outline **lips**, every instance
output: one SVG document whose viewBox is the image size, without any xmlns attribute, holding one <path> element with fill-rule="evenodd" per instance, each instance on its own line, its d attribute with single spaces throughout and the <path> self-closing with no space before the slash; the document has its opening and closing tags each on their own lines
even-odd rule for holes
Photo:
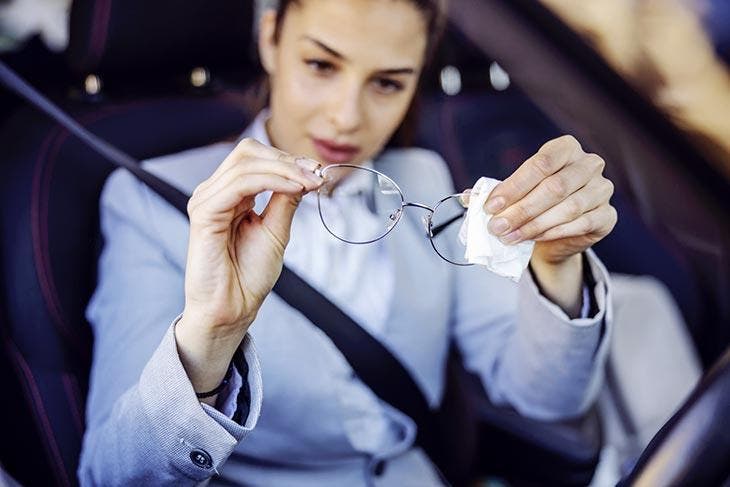
<svg viewBox="0 0 730 487">
<path fill-rule="evenodd" d="M 315 138 L 313 136 L 312 140 L 314 147 L 320 157 L 321 160 L 331 163 L 344 163 L 352 161 L 360 151 L 360 147 L 346 144 L 338 144 L 330 140 Z"/>
</svg>

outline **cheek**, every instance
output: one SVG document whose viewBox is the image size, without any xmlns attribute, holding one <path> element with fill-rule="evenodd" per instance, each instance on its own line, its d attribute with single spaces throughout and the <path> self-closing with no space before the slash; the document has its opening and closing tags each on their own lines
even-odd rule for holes
<svg viewBox="0 0 730 487">
<path fill-rule="evenodd" d="M 382 99 L 375 95 L 369 105 L 370 117 L 371 122 L 369 125 L 372 138 L 383 144 L 389 139 L 402 122 L 410 105 L 412 94 L 398 96 L 391 99 Z"/>
<path fill-rule="evenodd" d="M 326 91 L 321 88 L 304 70 L 307 66 L 299 66 L 295 60 L 281 62 L 278 68 L 276 78 L 272 83 L 272 103 L 277 105 L 285 111 L 281 114 L 299 126 L 314 116 L 326 95 Z"/>
</svg>

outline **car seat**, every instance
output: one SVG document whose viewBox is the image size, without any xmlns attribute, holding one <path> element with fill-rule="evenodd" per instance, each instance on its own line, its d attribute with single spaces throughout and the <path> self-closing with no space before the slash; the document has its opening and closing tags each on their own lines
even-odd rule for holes
<svg viewBox="0 0 730 487">
<path fill-rule="evenodd" d="M 0 142 L 5 149 L 2 165 L 2 236 L 0 306 L 3 346 L 0 360 L 12 374 L 3 374 L 2 383 L 8 397 L 1 430 L 16 441 L 4 443 L 0 450 L 3 466 L 23 484 L 75 485 L 92 338 L 83 311 L 95 284 L 95 265 L 99 249 L 97 201 L 102 184 L 113 166 L 32 108 L 21 107 L 0 126 Z M 250 52 L 251 2 L 221 2 L 214 9 L 201 1 L 144 3 L 136 0 L 114 5 L 108 1 L 75 0 L 71 14 L 71 42 L 67 54 L 77 89 L 58 99 L 65 109 L 92 131 L 139 159 L 172 153 L 238 135 L 255 111 L 256 96 L 246 89 L 258 73 Z M 577 465 L 579 474 L 569 483 L 582 484 L 595 466 L 600 439 L 594 416 L 577 425 L 540 425 L 482 403 L 483 435 L 504 447 L 488 451 L 493 461 L 533 458 L 542 455 L 544 467 L 559 473 L 561 458 L 568 471 Z M 423 113 L 422 127 L 427 127 L 440 112 L 429 107 Z M 431 107 L 443 96 L 432 93 L 423 106 Z M 506 151 L 505 161 L 520 160 L 515 151 Z M 530 151 L 522 141 L 514 145 L 519 150 Z M 569 478 L 557 473 L 554 484 Z M 525 447 L 535 447 L 532 457 Z M 535 124 L 542 131 L 542 120 Z"/>
<path fill-rule="evenodd" d="M 2 331 L 2 384 L 4 403 L 1 429 L 6 439 L 0 447 L 1 463 L 14 478 L 26 485 L 74 485 L 84 423 L 84 406 L 93 340 L 83 312 L 95 285 L 95 267 L 100 245 L 98 227 L 98 199 L 102 185 L 113 166 L 44 115 L 28 106 L 20 106 L 1 123 L 0 139 L 3 149 L 0 184 L 2 250 L 0 254 L 0 323 Z M 88 129 L 137 158 L 149 158 L 207 144 L 238 135 L 250 120 L 252 101 L 242 89 L 258 72 L 250 57 L 252 2 L 220 1 L 213 5 L 200 0 L 187 2 L 122 2 L 75 0 L 70 15 L 70 44 L 65 55 L 77 82 L 57 102 Z"/>
</svg>

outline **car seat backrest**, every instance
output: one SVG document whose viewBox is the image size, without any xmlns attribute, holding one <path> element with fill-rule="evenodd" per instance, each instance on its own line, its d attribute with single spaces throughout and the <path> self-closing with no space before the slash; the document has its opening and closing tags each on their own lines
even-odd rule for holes
<svg viewBox="0 0 730 487">
<path fill-rule="evenodd" d="M 74 0 L 70 17 L 70 33 L 67 54 L 70 66 L 76 72 L 83 75 L 93 73 L 119 81 L 142 80 L 147 81 L 177 73 L 184 73 L 195 67 L 205 67 L 211 71 L 252 69 L 250 62 L 255 51 L 251 38 L 251 25 L 253 21 L 253 1 L 218 1 L 213 4 L 204 0 L 190 0 L 183 2 L 168 0 L 149 1 L 135 0 L 116 2 L 109 0 Z"/>
<path fill-rule="evenodd" d="M 3 148 L 0 183 L 0 276 L 0 325 L 3 407 L 0 429 L 7 439 L 0 447 L 0 461 L 9 474 L 25 485 L 74 485 L 84 426 L 84 407 L 93 339 L 83 311 L 95 286 L 97 256 L 102 244 L 98 234 L 98 199 L 103 183 L 114 167 L 61 127 L 30 106 L 22 106 L 0 124 L 0 143 Z M 89 1 L 73 2 L 69 59 L 77 73 L 101 73 L 112 86 L 134 73 L 150 83 L 190 70 L 186 50 L 190 48 L 195 65 L 208 68 L 214 77 L 217 70 L 245 69 L 245 58 L 240 55 L 248 49 L 252 8 L 250 2 L 221 1 L 201 12 L 202 2 L 161 3 Z M 154 92 L 121 99 L 100 96 L 61 100 L 64 109 L 89 130 L 138 159 L 159 156 L 237 136 L 251 119 L 250 100 L 241 86 L 234 90 L 216 89 L 214 83 L 203 89 L 173 87 L 160 97 L 157 84 Z M 190 47 L 188 33 L 194 26 L 206 34 L 205 42 L 195 50 Z M 145 17 L 132 32 L 145 42 L 134 43 L 125 38 L 135 17 Z M 154 65 L 155 55 L 164 61 Z M 230 34 L 236 25 L 235 39 Z M 131 42 L 128 52 L 122 47 Z M 156 39 L 164 31 L 165 39 Z"/>
</svg>

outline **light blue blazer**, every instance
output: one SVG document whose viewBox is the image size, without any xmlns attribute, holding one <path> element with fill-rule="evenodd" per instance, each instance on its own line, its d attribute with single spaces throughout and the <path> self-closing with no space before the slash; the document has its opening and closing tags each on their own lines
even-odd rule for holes
<svg viewBox="0 0 730 487">
<path fill-rule="evenodd" d="M 354 447 L 344 428 L 355 412 L 336 393 L 337 384 L 358 380 L 329 338 L 273 293 L 267 298 L 250 332 L 259 355 L 265 400 L 255 429 L 260 403 L 259 367 L 250 342 L 245 345 L 250 372 L 246 380 L 251 393 L 251 411 L 243 426 L 196 401 L 177 356 L 171 324 L 184 307 L 183 281 L 189 227 L 186 218 L 123 170 L 115 172 L 109 179 L 101 200 L 102 227 L 106 243 L 100 262 L 98 287 L 87 311 L 95 333 L 95 350 L 87 412 L 87 426 L 79 474 L 82 484 L 194 484 L 219 473 L 222 478 L 249 485 L 437 485 L 439 478 L 427 457 L 413 445 L 415 426 L 408 417 L 382 403 L 382 408 L 399 440 L 387 448 L 369 455 Z M 611 327 L 610 292 L 607 272 L 591 251 L 588 258 L 597 284 L 593 290 L 600 312 L 591 318 L 571 320 L 556 306 L 541 296 L 527 271 L 518 285 L 478 267 L 456 267 L 441 260 L 433 251 L 423 229 L 420 210 L 410 208 L 386 242 L 395 267 L 395 294 L 385 328 L 378 337 L 410 371 L 432 405 L 439 404 L 444 384 L 443 375 L 449 340 L 454 338 L 463 353 L 467 367 L 479 374 L 493 401 L 511 404 L 525 415 L 553 420 L 578 414 L 590 407 L 600 387 Z M 408 200 L 430 204 L 453 191 L 446 165 L 436 153 L 418 149 L 387 150 L 373 164 L 399 183 Z M 146 168 L 188 192 L 212 173 L 233 147 L 233 143 L 222 143 L 145 162 Z M 209 468 L 202 468 L 190 455 L 202 449 L 210 458 Z M 388 467 L 377 475 L 374 465 L 383 459 Z"/>
</svg>

